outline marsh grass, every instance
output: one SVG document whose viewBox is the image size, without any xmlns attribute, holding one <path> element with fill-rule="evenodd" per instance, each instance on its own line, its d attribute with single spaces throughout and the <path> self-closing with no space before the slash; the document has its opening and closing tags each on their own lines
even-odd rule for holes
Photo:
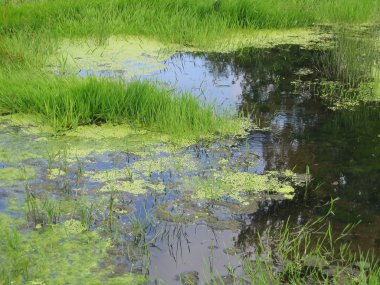
<svg viewBox="0 0 380 285">
<path fill-rule="evenodd" d="M 379 60 L 378 51 L 376 45 L 377 36 L 379 32 L 379 28 L 375 27 L 364 29 L 354 30 L 356 29 L 344 26 L 339 28 L 335 31 L 335 38 L 333 50 L 328 50 L 321 55 L 317 62 L 318 69 L 326 81 L 337 81 L 343 84 L 354 88 L 359 86 L 361 84 L 373 80 L 373 76 Z"/>
<path fill-rule="evenodd" d="M 70 129 L 82 125 L 109 123 L 114 124 L 126 123 L 136 127 L 142 127 L 154 131 L 181 136 L 195 137 L 212 133 L 229 133 L 238 126 L 238 122 L 226 117 L 215 114 L 212 105 L 201 105 L 194 97 L 187 93 L 177 94 L 172 90 L 161 88 L 153 83 L 136 81 L 126 85 L 123 81 L 91 78 L 80 79 L 73 77 L 66 78 L 50 76 L 42 77 L 38 76 L 32 79 L 26 77 L 18 77 L 14 75 L 7 79 L 1 78 L 8 84 L 0 86 L 0 106 L 12 113 L 23 113 L 39 115 L 47 122 L 58 130 Z"/>
<path fill-rule="evenodd" d="M 379 101 L 378 83 L 380 58 L 379 54 L 378 39 L 380 31 L 378 26 L 362 27 L 342 26 L 334 29 L 335 38 L 333 47 L 323 50 L 314 60 L 315 68 L 318 75 L 318 80 L 302 82 L 301 80 L 293 82 L 297 90 L 302 92 L 306 90 L 310 91 L 323 99 L 330 109 L 335 110 L 356 110 L 362 102 L 370 102 Z"/>
<path fill-rule="evenodd" d="M 307 27 L 314 24 L 339 23 L 367 23 L 375 19 L 379 8 L 379 3 L 375 0 L 341 0 L 331 1 L 297 0 L 293 1 L 281 0 L 239 0 L 206 0 L 202 1 L 190 0 L 158 0 L 154 1 L 144 0 L 114 0 L 110 1 L 98 0 L 89 2 L 85 0 L 71 1 L 57 0 L 55 1 L 7 1 L 0 7 L 0 33 L 9 35 L 21 30 L 28 30 L 32 32 L 45 33 L 49 26 L 49 32 L 54 36 L 70 37 L 75 36 L 89 36 L 106 37 L 111 34 L 120 34 L 152 36 L 163 41 L 184 44 L 193 44 L 206 43 L 212 39 L 240 29 L 279 29 L 284 28 Z"/>
<path fill-rule="evenodd" d="M 307 283 L 316 284 L 378 284 L 380 277 L 380 272 L 379 261 L 372 256 L 370 252 L 366 253 L 360 252 L 354 255 L 351 245 L 347 240 L 352 230 L 356 225 L 351 224 L 346 226 L 340 233 L 333 232 L 333 228 L 329 218 L 333 213 L 333 200 L 329 209 L 325 215 L 321 217 L 310 221 L 299 227 L 291 228 L 288 222 L 283 223 L 278 235 L 270 230 L 262 236 L 259 235 L 258 249 L 253 261 L 247 259 L 244 265 L 244 269 L 245 273 L 254 284 L 303 284 Z"/>
<path fill-rule="evenodd" d="M 31 222 L 34 227 L 50 226 L 59 222 L 62 215 L 62 210 L 59 201 L 52 199 L 38 199 L 35 195 L 30 193 L 31 194 L 27 194 L 26 200 L 27 208 L 27 220 Z"/>
</svg>

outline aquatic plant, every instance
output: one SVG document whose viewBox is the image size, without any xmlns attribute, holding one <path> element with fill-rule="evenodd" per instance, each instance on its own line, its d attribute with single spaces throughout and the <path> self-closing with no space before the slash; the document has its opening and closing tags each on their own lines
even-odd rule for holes
<svg viewBox="0 0 380 285">
<path fill-rule="evenodd" d="M 39 228 L 46 225 L 51 226 L 59 222 L 62 212 L 60 202 L 54 199 L 45 198 L 43 199 L 38 199 L 34 194 L 30 193 L 26 196 L 27 212 L 27 219 L 33 223 L 34 227 Z"/>
<path fill-rule="evenodd" d="M 316 66 L 320 76 L 320 82 L 316 82 L 313 88 L 316 94 L 320 96 L 329 105 L 331 109 L 352 109 L 357 107 L 361 101 L 378 101 L 380 98 L 376 93 L 376 82 L 380 59 L 376 41 L 379 33 L 378 28 L 374 27 L 356 29 L 351 27 L 344 26 L 336 28 L 334 45 L 332 49 L 326 49 L 318 58 L 316 62 Z"/>
<path fill-rule="evenodd" d="M 80 221 L 72 219 L 66 221 L 51 228 L 32 231 L 21 231 L 18 226 L 22 221 L 15 222 L 15 220 L 5 215 L 0 215 L 0 225 L 2 229 L 0 233 L 0 280 L 1 284 L 112 284 L 139 284 L 144 281 L 144 277 L 130 274 L 126 274 L 112 277 L 108 274 L 113 271 L 111 266 L 98 267 L 99 263 L 107 256 L 107 251 L 112 245 L 108 239 L 103 237 L 96 231 L 84 231 Z"/>
<path fill-rule="evenodd" d="M 329 218 L 333 213 L 334 204 L 335 200 L 332 200 L 326 214 L 318 218 L 309 221 L 305 224 L 295 228 L 291 228 L 288 221 L 283 223 L 278 235 L 271 232 L 271 230 L 267 231 L 263 237 L 259 235 L 258 250 L 255 257 L 255 261 L 251 261 L 247 259 L 244 265 L 244 271 L 254 283 L 258 282 L 261 284 L 281 284 L 285 283 L 294 284 L 302 284 L 306 282 L 311 282 L 317 284 L 324 284 L 332 282 L 335 284 L 374 284 L 380 279 L 380 270 L 378 260 L 373 257 L 368 253 L 353 254 L 350 242 L 343 242 L 350 234 L 352 230 L 356 225 L 352 224 L 347 225 L 340 233 L 334 233 Z M 277 266 L 281 266 L 282 269 L 276 270 Z"/>
</svg>

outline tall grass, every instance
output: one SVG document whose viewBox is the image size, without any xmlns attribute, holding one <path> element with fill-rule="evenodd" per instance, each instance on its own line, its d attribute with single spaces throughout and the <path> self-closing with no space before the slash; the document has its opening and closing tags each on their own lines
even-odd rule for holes
<svg viewBox="0 0 380 285">
<path fill-rule="evenodd" d="M 325 100 L 329 104 L 332 109 L 352 109 L 357 107 L 360 101 L 374 101 L 379 100 L 379 96 L 376 92 L 377 76 L 380 60 L 378 47 L 376 42 L 379 34 L 379 29 L 377 26 L 358 29 L 348 26 L 341 26 L 335 30 L 335 39 L 333 48 L 325 50 L 315 61 L 315 65 L 320 77 L 321 81 L 316 84 L 317 88 L 315 92 Z"/>
<path fill-rule="evenodd" d="M 154 37 L 163 41 L 187 44 L 207 43 L 212 38 L 223 36 L 230 31 L 235 31 L 241 29 L 276 29 L 306 27 L 316 24 L 335 23 L 366 23 L 378 18 L 379 4 L 378 0 L 318 0 L 238 0 L 174 0 L 112 0 L 108 1 L 100 0 L 89 1 L 85 0 L 55 0 L 53 1 L 8 1 L 0 7 L 0 34 L 10 35 L 22 30 L 31 32 L 48 33 L 57 36 L 71 37 L 76 36 L 106 36 L 112 34 L 144 35 Z"/>
<path fill-rule="evenodd" d="M 343 26 L 336 31 L 336 39 L 334 43 L 334 47 L 322 54 L 317 64 L 325 80 L 338 81 L 349 86 L 356 87 L 361 83 L 370 81 L 373 77 L 375 69 L 377 69 L 378 53 L 375 40 L 376 41 L 379 30 L 378 28 L 373 28 L 358 30 Z"/>
<path fill-rule="evenodd" d="M 3 83 L 0 87 L 0 108 L 7 110 L 12 113 L 28 113 L 40 115 L 49 123 L 58 129 L 74 128 L 80 125 L 110 123 L 116 124 L 127 123 L 137 127 L 142 127 L 152 130 L 170 134 L 196 136 L 209 133 L 228 132 L 238 124 L 224 116 L 215 115 L 211 105 L 201 105 L 196 98 L 187 93 L 177 94 L 170 90 L 159 87 L 152 83 L 144 81 L 137 81 L 126 84 L 121 81 L 102 79 L 98 79 L 91 77 L 84 79 L 72 77 L 61 77 L 33 75 L 19 73 L 19 76 L 12 74 L 7 78 L 0 78 Z"/>
</svg>

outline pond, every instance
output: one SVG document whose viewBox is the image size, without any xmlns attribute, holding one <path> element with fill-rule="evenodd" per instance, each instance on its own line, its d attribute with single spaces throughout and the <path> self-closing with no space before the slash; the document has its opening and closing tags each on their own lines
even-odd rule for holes
<svg viewBox="0 0 380 285">
<path fill-rule="evenodd" d="M 375 226 L 380 220 L 380 106 L 375 103 L 364 103 L 353 110 L 331 110 L 316 94 L 318 88 L 296 88 L 299 82 L 315 82 L 322 76 L 316 61 L 324 51 L 294 45 L 283 45 L 268 49 L 247 48 L 231 53 L 176 53 L 148 72 L 140 75 L 139 79 L 153 80 L 178 90 L 189 91 L 202 101 L 213 104 L 222 112 L 240 113 L 250 118 L 256 127 L 240 138 L 224 138 L 217 141 L 204 141 L 182 147 L 169 145 L 160 135 L 130 130 L 124 133 L 112 126 L 110 132 L 100 126 L 97 137 L 85 127 L 64 136 L 56 136 L 36 130 L 33 125 L 18 124 L 7 116 L 1 120 L 0 131 L 0 210 L 17 218 L 25 214 L 16 207 L 30 201 L 30 193 L 44 205 L 51 200 L 59 200 L 61 209 L 57 219 L 67 219 L 73 209 L 70 201 L 80 201 L 97 209 L 89 219 L 89 228 L 109 228 L 116 236 L 116 242 L 102 262 L 115 266 L 111 277 L 131 272 L 147 274 L 152 284 L 178 284 L 184 278 L 189 278 L 196 283 L 205 284 L 210 281 L 210 276 L 217 273 L 228 284 L 228 274 L 232 269 L 237 275 L 242 273 L 242 259 L 255 251 L 257 233 L 263 234 L 270 229 L 278 229 L 288 218 L 292 227 L 303 224 L 309 220 L 320 216 L 331 198 L 337 198 L 331 220 L 335 229 L 342 230 L 347 223 L 360 223 L 348 238 L 354 246 L 380 254 L 380 228 Z M 95 72 L 99 76 L 119 76 L 120 72 L 107 70 Z M 271 185 L 266 191 L 255 190 L 251 193 L 250 183 L 257 185 Z M 31 218 L 37 228 L 45 221 Z M 78 75 L 85 76 L 94 72 L 81 70 Z M 100 223 L 101 217 L 108 217 L 107 225 Z"/>
</svg>

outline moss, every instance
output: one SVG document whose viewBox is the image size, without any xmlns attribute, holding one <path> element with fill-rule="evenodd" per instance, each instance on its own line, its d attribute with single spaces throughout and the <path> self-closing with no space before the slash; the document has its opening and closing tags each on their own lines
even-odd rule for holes
<svg viewBox="0 0 380 285">
<path fill-rule="evenodd" d="M 36 177 L 36 172 L 34 168 L 32 167 L 27 166 L 23 166 L 19 168 L 10 167 L 4 168 L 0 168 L 0 180 L 27 180 L 32 179 Z"/>
<path fill-rule="evenodd" d="M 14 220 L 7 216 L 1 214 L 0 219 L 1 230 L 0 257 L 2 268 L 0 274 L 1 280 L 14 284 L 118 284 L 134 284 L 142 282 L 143 278 L 136 276 L 127 274 L 114 279 L 107 278 L 110 268 L 104 267 L 98 267 L 99 263 L 107 256 L 107 249 L 111 247 L 111 241 L 103 238 L 95 231 L 83 231 L 80 221 L 72 220 L 68 220 L 64 224 L 55 226 L 48 229 L 33 231 L 20 232 L 13 226 Z"/>
</svg>

